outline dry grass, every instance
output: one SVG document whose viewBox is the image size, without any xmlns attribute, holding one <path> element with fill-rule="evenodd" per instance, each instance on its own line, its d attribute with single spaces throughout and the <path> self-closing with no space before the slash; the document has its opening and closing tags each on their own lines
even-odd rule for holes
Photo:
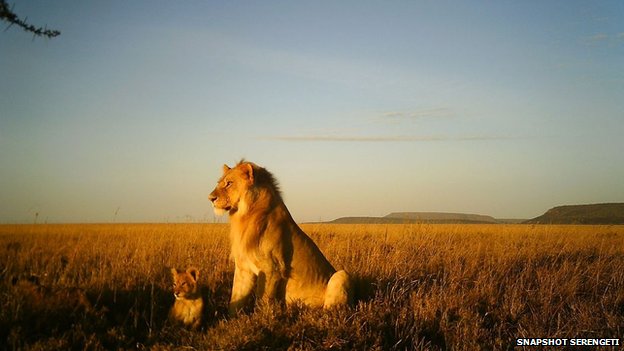
<svg viewBox="0 0 624 351">
<path fill-rule="evenodd" d="M 315 241 L 337 268 L 345 268 L 354 275 L 359 292 L 357 305 L 350 309 L 327 312 L 298 306 L 287 309 L 265 307 L 233 319 L 225 318 L 232 277 L 233 266 L 228 260 L 228 226 L 203 224 L 148 224 L 144 225 L 0 225 L 0 346 L 7 349 L 110 349 L 129 348 L 247 350 L 270 349 L 354 349 L 511 350 L 517 337 L 592 337 L 617 338 L 624 335 L 624 226 L 440 225 L 303 225 L 304 229 Z M 189 331 L 166 323 L 167 310 L 173 304 L 169 267 L 198 266 L 207 304 L 205 315 L 206 323 L 201 331 Z M 36 294 L 26 294 L 21 284 L 13 286 L 12 277 L 36 274 L 45 290 Z M 63 303 L 57 298 L 69 290 L 85 292 L 93 308 L 70 302 Z"/>
</svg>

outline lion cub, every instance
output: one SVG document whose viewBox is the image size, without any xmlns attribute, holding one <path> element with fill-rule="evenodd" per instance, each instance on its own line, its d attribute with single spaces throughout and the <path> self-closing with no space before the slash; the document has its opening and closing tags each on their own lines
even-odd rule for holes
<svg viewBox="0 0 624 351">
<path fill-rule="evenodd" d="M 203 299 L 200 293 L 197 282 L 199 275 L 198 268 L 190 267 L 185 271 L 174 268 L 171 269 L 173 280 L 173 289 L 175 301 L 170 311 L 169 317 L 172 321 L 181 322 L 184 326 L 196 329 L 201 325 L 201 321 L 203 309 Z"/>
</svg>

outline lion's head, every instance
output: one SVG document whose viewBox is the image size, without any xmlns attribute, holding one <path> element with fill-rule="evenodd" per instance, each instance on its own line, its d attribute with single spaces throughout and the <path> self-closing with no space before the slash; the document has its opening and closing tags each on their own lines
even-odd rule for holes
<svg viewBox="0 0 624 351">
<path fill-rule="evenodd" d="M 235 167 L 231 168 L 225 164 L 223 167 L 223 174 L 214 190 L 209 194 L 209 200 L 213 203 L 215 214 L 220 215 L 226 212 L 232 215 L 238 212 L 245 212 L 248 207 L 262 198 L 269 201 L 272 199 L 281 199 L 278 187 L 273 177 L 267 170 L 252 163 L 241 160 Z"/>
<path fill-rule="evenodd" d="M 223 174 L 214 190 L 210 193 L 209 198 L 213 204 L 215 213 L 220 215 L 226 212 L 233 214 L 237 212 L 242 201 L 249 188 L 253 185 L 253 166 L 249 163 L 239 164 L 234 169 L 226 165 L 223 166 Z"/>
<path fill-rule="evenodd" d="M 197 281 L 199 277 L 199 270 L 193 267 L 189 267 L 186 271 L 173 268 L 171 270 L 172 275 L 173 279 L 173 290 L 175 298 L 178 299 L 188 298 L 191 297 L 197 293 Z"/>
</svg>

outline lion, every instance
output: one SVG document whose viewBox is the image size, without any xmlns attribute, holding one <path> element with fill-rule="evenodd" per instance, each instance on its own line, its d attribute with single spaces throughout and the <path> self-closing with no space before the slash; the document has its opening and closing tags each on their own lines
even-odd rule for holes
<svg viewBox="0 0 624 351">
<path fill-rule="evenodd" d="M 344 270 L 336 271 L 310 237 L 303 232 L 293 219 L 284 203 L 276 181 L 271 173 L 256 164 L 242 160 L 233 169 L 224 164 L 222 176 L 209 196 L 216 214 L 228 213 L 230 221 L 231 258 L 235 265 L 234 277 L 228 314 L 234 315 L 247 306 L 255 290 L 256 299 L 263 303 L 285 302 L 286 304 L 301 303 L 308 306 L 328 308 L 352 304 L 352 290 L 350 277 Z"/>
<path fill-rule="evenodd" d="M 169 316 L 170 320 L 174 322 L 178 322 L 187 327 L 194 329 L 198 329 L 202 323 L 203 303 L 203 299 L 199 290 L 197 282 L 199 277 L 199 270 L 193 267 L 190 267 L 184 271 L 173 268 L 171 270 L 173 281 L 173 290 L 175 301 L 170 311 Z"/>
</svg>

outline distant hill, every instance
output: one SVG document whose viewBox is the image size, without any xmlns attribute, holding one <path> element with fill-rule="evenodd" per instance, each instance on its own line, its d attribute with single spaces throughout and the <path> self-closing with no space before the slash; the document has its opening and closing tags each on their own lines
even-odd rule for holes
<svg viewBox="0 0 624 351">
<path fill-rule="evenodd" d="M 521 224 L 528 220 L 525 219 L 511 218 L 496 218 L 497 223 L 502 224 Z"/>
<path fill-rule="evenodd" d="M 490 216 L 473 214 L 455 213 L 427 212 L 395 212 L 387 215 L 383 218 L 401 219 L 406 220 L 404 219 L 419 221 L 428 221 L 446 223 L 497 223 L 496 219 Z"/>
<path fill-rule="evenodd" d="M 341 224 L 401 224 L 416 223 L 416 221 L 405 220 L 401 219 L 380 217 L 343 217 L 336 219 L 327 223 Z"/>
<path fill-rule="evenodd" d="M 456 213 L 428 212 L 395 212 L 382 217 L 342 217 L 334 220 L 328 223 L 349 224 L 398 224 L 421 223 L 467 223 L 465 224 L 473 223 L 477 224 L 492 223 L 501 223 L 497 220 L 490 216 L 472 214 Z"/>
<path fill-rule="evenodd" d="M 554 207 L 542 215 L 533 219 L 523 222 L 530 224 L 624 224 L 624 203 L 608 203 L 605 204 L 571 205 Z"/>
</svg>

